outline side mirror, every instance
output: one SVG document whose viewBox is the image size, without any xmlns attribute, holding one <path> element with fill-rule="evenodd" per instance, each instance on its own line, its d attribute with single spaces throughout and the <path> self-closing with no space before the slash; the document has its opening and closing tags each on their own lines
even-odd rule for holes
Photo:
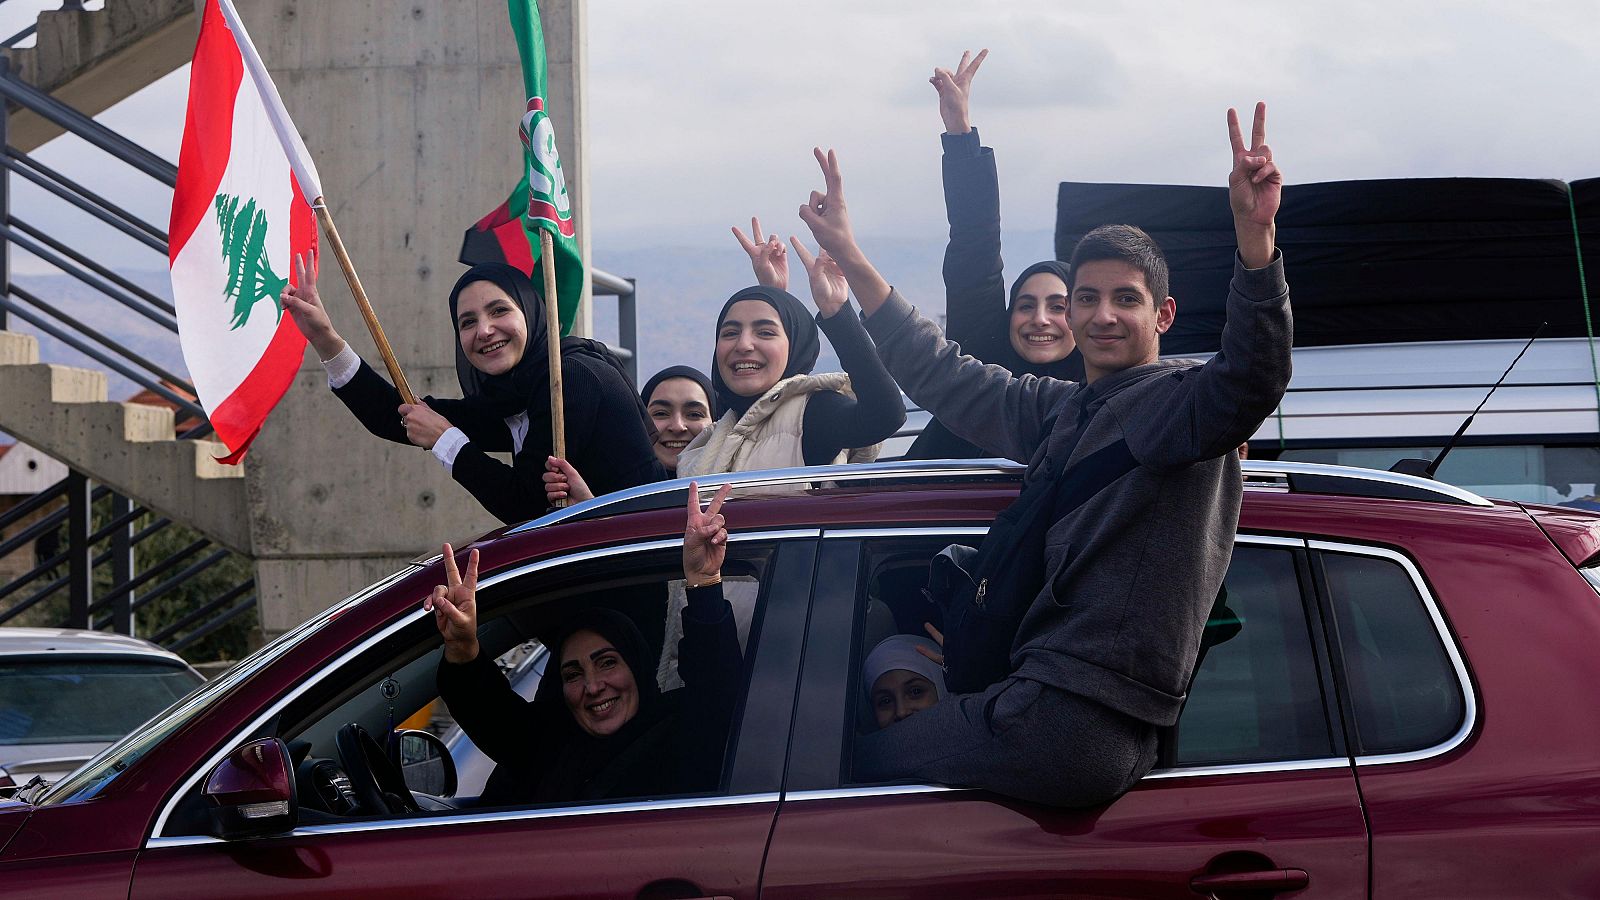
<svg viewBox="0 0 1600 900">
<path fill-rule="evenodd" d="M 211 812 L 216 836 L 229 840 L 279 834 L 292 830 L 296 825 L 298 808 L 293 764 L 288 750 L 282 739 L 262 738 L 242 745 L 227 755 L 209 775 L 202 792 L 212 806 Z"/>
<path fill-rule="evenodd" d="M 431 733 L 419 730 L 405 730 L 398 734 L 399 763 L 404 781 L 409 790 L 442 798 L 454 797 L 457 787 L 457 774 L 454 762 L 442 740 Z"/>
</svg>

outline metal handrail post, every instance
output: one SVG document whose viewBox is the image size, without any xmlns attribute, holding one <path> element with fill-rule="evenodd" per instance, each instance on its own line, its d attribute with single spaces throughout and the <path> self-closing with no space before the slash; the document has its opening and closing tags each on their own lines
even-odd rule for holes
<svg viewBox="0 0 1600 900">
<path fill-rule="evenodd" d="M 134 554 L 132 543 L 134 523 L 131 516 L 133 505 L 131 499 L 119 493 L 113 493 L 111 497 L 111 516 L 113 520 L 128 519 L 116 529 L 112 536 L 111 560 L 113 592 L 112 603 L 112 627 L 115 632 L 134 637 L 134 625 L 132 609 L 133 592 L 129 586 L 134 571 Z"/>
<path fill-rule="evenodd" d="M 4 236 L 0 236 L 0 296 L 8 295 L 10 288 L 10 242 Z M 0 171 L 0 224 L 10 220 L 9 193 L 10 170 Z M 9 109 L 7 104 L 0 102 L 0 153 L 9 144 Z M 0 56 L 0 81 L 9 76 L 10 60 L 8 56 Z M 0 332 L 8 328 L 7 311 L 0 307 Z"/>
<path fill-rule="evenodd" d="M 636 385 L 639 383 L 638 357 L 639 353 L 637 329 L 637 301 L 636 281 L 635 277 L 627 277 L 629 291 L 618 296 L 618 318 L 619 344 L 630 352 L 625 361 L 626 369 Z"/>
<path fill-rule="evenodd" d="M 20 80 L 11 72 L 0 74 L 0 95 L 28 109 L 170 187 L 176 185 L 176 166 L 148 150 L 53 97 Z"/>
<path fill-rule="evenodd" d="M 74 471 L 69 474 L 68 501 L 69 510 L 68 525 L 68 564 L 69 596 L 68 627 L 88 628 L 93 583 L 92 547 L 89 541 L 92 517 L 92 503 L 88 478 L 84 474 Z"/>
</svg>

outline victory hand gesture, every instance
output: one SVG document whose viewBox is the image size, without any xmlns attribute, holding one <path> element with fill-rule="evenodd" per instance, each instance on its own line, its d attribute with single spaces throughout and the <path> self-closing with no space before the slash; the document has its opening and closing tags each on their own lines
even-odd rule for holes
<svg viewBox="0 0 1600 900">
<path fill-rule="evenodd" d="M 987 55 L 987 49 L 983 49 L 973 58 L 970 51 L 965 51 L 955 71 L 937 67 L 929 80 L 938 93 L 940 114 L 948 134 L 964 134 L 971 130 L 969 108 L 972 80 Z"/>
<path fill-rule="evenodd" d="M 799 216 L 809 227 L 820 248 L 836 258 L 844 257 L 856 249 L 842 190 L 842 175 L 835 152 L 830 149 L 825 155 L 820 148 L 814 148 L 814 154 L 824 174 L 826 193 L 812 191 L 808 203 L 800 208 Z"/>
<path fill-rule="evenodd" d="M 424 601 L 423 608 L 434 613 L 436 625 L 444 641 L 444 657 L 449 662 L 459 664 L 469 662 L 478 656 L 477 621 L 475 595 L 479 569 L 479 552 L 475 549 L 469 553 L 465 578 L 458 570 L 451 545 L 447 543 L 443 545 L 443 561 L 445 565 L 448 585 L 437 585 Z"/>
<path fill-rule="evenodd" d="M 818 256 L 813 257 L 807 247 L 796 236 L 791 236 L 790 240 L 808 275 L 814 303 L 824 318 L 830 318 L 848 304 L 848 286 L 845 276 L 832 256 L 825 250 L 821 250 Z"/>
<path fill-rule="evenodd" d="M 1228 179 L 1230 204 L 1233 213 L 1241 257 L 1248 268 L 1260 268 L 1271 262 L 1275 248 L 1275 217 L 1280 205 L 1283 176 L 1275 163 L 1265 137 L 1266 106 L 1263 101 L 1256 105 L 1250 146 L 1245 145 L 1237 112 L 1230 107 L 1227 116 L 1234 165 Z"/>
<path fill-rule="evenodd" d="M 787 290 L 788 278 L 787 252 L 782 242 L 775 234 L 764 239 L 758 217 L 751 217 L 753 239 L 748 237 L 735 225 L 731 231 L 750 258 L 758 284 L 783 290 Z"/>
<path fill-rule="evenodd" d="M 295 254 L 295 283 L 285 286 L 279 297 L 281 307 L 289 312 L 295 325 L 309 343 L 313 345 L 322 360 L 330 360 L 344 349 L 344 342 L 334 329 L 317 289 L 319 263 L 317 251 L 313 247 L 305 255 Z"/>
<path fill-rule="evenodd" d="M 688 493 L 687 519 L 683 548 L 683 560 L 684 576 L 687 586 L 694 587 L 718 580 L 726 553 L 727 531 L 720 510 L 731 490 L 731 485 L 722 485 L 705 511 L 701 509 L 698 482 L 691 482 Z"/>
</svg>

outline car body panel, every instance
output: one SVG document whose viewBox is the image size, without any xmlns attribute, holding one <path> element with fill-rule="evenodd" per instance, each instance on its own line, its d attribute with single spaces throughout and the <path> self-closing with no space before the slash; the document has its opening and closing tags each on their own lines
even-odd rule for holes
<svg viewBox="0 0 1600 900">
<path fill-rule="evenodd" d="M 451 891 L 475 894 L 632 894 L 645 887 L 754 897 L 757 883 L 774 894 L 1195 896 L 1188 882 L 1226 853 L 1253 854 L 1274 865 L 1306 870 L 1310 888 L 1295 896 L 1367 896 L 1422 896 L 1593 895 L 1600 878 L 1600 773 L 1592 749 L 1600 738 L 1600 707 L 1588 701 L 1600 675 L 1600 600 L 1569 559 L 1587 519 L 1500 503 L 1486 507 L 1247 489 L 1240 531 L 1388 548 L 1416 563 L 1465 662 L 1477 703 L 1474 730 L 1456 747 L 1417 759 L 1322 760 L 1311 766 L 1151 777 L 1109 807 L 1084 812 L 1051 810 L 963 790 L 901 788 L 872 794 L 791 789 L 786 797 L 751 795 L 719 803 L 534 811 L 494 818 L 446 817 L 381 823 L 383 827 L 309 828 L 288 836 L 244 842 L 149 838 L 166 801 L 295 687 L 413 611 L 443 575 L 438 561 L 407 570 L 244 679 L 88 800 L 33 807 L 0 803 L 0 880 L 9 890 L 128 897 L 158 896 L 394 890 L 429 893 L 430 878 L 448 876 Z M 793 529 L 982 527 L 1017 495 L 1015 481 L 808 489 L 788 496 L 734 497 L 724 511 L 737 534 Z M 682 511 L 675 508 L 600 517 L 480 539 L 485 576 L 573 551 L 682 536 Z M 809 667 L 787 689 L 776 687 L 764 728 L 792 735 L 791 709 L 812 678 Z M 789 605 L 783 640 L 796 648 L 822 589 L 810 604 Z M 789 585 L 809 597 L 811 582 Z"/>
<path fill-rule="evenodd" d="M 1273 866 L 1306 870 L 1311 887 L 1295 897 L 1363 898 L 1367 887 L 1366 832 L 1354 780 L 1346 767 L 1281 773 L 1147 779 L 1109 806 L 1087 810 L 1057 810 L 1011 801 L 973 790 L 826 799 L 784 799 L 763 879 L 763 897 L 1052 897 L 1075 896 L 1195 898 L 1190 882 L 1226 853 L 1254 853 Z"/>
<path fill-rule="evenodd" d="M 1574 566 L 1584 566 L 1600 554 L 1600 514 L 1571 508 L 1532 504 L 1524 504 L 1524 508 Z"/>
<path fill-rule="evenodd" d="M 276 900 L 292 892 L 296 897 L 390 896 L 531 897 L 631 897 L 664 881 L 680 882 L 701 894 L 754 900 L 767 836 L 778 805 L 775 795 L 756 802 L 650 811 L 599 812 L 589 809 L 542 817 L 492 819 L 456 824 L 433 819 L 424 827 L 405 827 L 151 848 L 140 856 L 130 900 L 230 897 Z"/>
</svg>

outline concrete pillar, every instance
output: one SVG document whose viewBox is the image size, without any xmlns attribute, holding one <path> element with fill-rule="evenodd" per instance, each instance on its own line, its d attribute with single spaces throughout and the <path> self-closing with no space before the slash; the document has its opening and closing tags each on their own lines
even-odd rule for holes
<svg viewBox="0 0 1600 900">
<path fill-rule="evenodd" d="M 522 157 L 516 129 L 526 101 L 504 0 L 238 0 L 239 9 L 320 171 L 329 206 L 411 386 L 418 393 L 459 397 L 446 299 L 461 267 L 456 261 L 464 229 L 504 199 L 521 174 Z M 248 465 L 251 537 L 264 629 L 273 635 L 447 539 L 460 542 L 499 524 L 424 451 L 372 438 L 330 393 L 320 365 L 309 347 L 300 375 L 254 446 Z M 549 58 L 552 115 L 585 249 L 588 245 L 585 167 L 583 163 L 583 0 L 540 2 Z M 365 359 L 384 371 L 341 276 L 330 259 L 319 286 L 337 328 Z"/>
</svg>

